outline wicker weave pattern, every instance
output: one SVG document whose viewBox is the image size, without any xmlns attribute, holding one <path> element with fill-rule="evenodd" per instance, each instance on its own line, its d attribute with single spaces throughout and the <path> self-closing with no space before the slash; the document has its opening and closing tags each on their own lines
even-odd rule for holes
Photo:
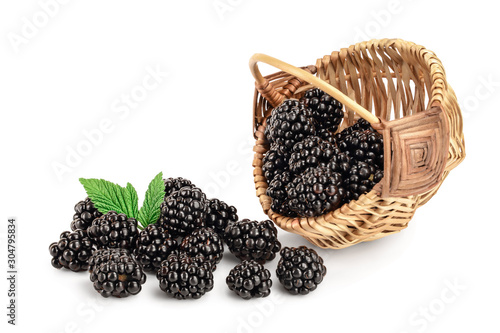
<svg viewBox="0 0 500 333">
<path fill-rule="evenodd" d="M 262 158 L 269 147 L 264 134 L 265 120 L 274 106 L 279 105 L 284 98 L 300 98 L 305 90 L 312 86 L 284 72 L 279 72 L 266 77 L 265 87 L 257 83 L 254 101 L 254 135 L 256 139 L 254 150 L 255 154 L 253 163 L 256 192 L 264 211 L 281 228 L 301 235 L 316 245 L 326 248 L 343 248 L 360 242 L 374 240 L 399 231 L 406 228 L 416 209 L 426 203 L 436 192 L 448 173 L 465 158 L 465 149 L 462 128 L 462 118 L 455 94 L 447 82 L 445 72 L 440 61 L 434 53 L 416 44 L 398 39 L 383 39 L 359 43 L 317 60 L 315 66 L 308 66 L 307 70 L 333 86 L 367 110 L 388 123 L 394 119 L 400 119 L 427 110 L 434 106 L 442 108 L 447 119 L 447 129 L 449 133 L 436 128 L 430 137 L 438 135 L 440 139 L 449 141 L 446 163 L 435 186 L 415 195 L 400 196 L 393 192 L 390 197 L 380 195 L 383 187 L 379 184 L 370 192 L 332 212 L 319 217 L 309 218 L 291 218 L 277 214 L 270 209 L 271 199 L 266 195 L 267 183 L 262 171 Z M 351 125 L 360 117 L 351 108 L 347 107 L 342 129 Z M 426 151 L 417 149 L 413 158 L 418 164 Z M 386 162 L 385 172 L 386 176 L 391 172 Z"/>
</svg>

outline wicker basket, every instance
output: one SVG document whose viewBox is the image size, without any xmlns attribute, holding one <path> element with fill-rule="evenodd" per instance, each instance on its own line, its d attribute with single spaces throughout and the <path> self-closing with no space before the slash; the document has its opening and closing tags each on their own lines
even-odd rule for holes
<svg viewBox="0 0 500 333">
<path fill-rule="evenodd" d="M 256 141 L 254 148 L 254 179 L 257 195 L 266 214 L 282 229 L 301 235 L 315 245 L 325 248 L 344 248 L 361 242 L 374 240 L 398 232 L 406 227 L 418 207 L 422 206 L 435 194 L 448 173 L 465 158 L 465 149 L 462 128 L 462 117 L 455 94 L 446 80 L 445 72 L 441 63 L 434 53 L 416 44 L 398 39 L 383 39 L 359 43 L 318 59 L 315 66 L 298 68 L 263 54 L 255 54 L 250 61 L 251 71 L 256 81 L 256 88 L 254 100 L 254 134 Z M 321 216 L 308 218 L 294 218 L 281 215 L 271 210 L 271 199 L 266 195 L 267 183 L 262 170 L 262 158 L 269 148 L 264 132 L 267 116 L 286 98 L 300 98 L 310 87 L 318 87 L 344 104 L 345 113 L 341 129 L 351 125 L 360 117 L 366 118 L 383 136 L 385 145 L 384 179 L 368 193 L 336 210 Z M 281 72 L 262 77 L 257 65 L 258 61 L 277 67 Z"/>
</svg>

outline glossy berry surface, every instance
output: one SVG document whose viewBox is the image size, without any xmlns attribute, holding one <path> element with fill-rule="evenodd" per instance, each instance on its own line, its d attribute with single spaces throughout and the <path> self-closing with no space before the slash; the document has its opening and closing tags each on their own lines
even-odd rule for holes
<svg viewBox="0 0 500 333">
<path fill-rule="evenodd" d="M 179 250 L 184 252 L 188 255 L 192 257 L 199 255 L 201 255 L 211 264 L 212 270 L 216 270 L 216 265 L 220 262 L 223 256 L 224 249 L 223 244 L 222 237 L 209 227 L 203 227 L 184 237 L 179 247 Z"/>
<path fill-rule="evenodd" d="M 91 274 L 96 266 L 97 268 L 100 264 L 104 263 L 115 260 L 114 261 L 118 260 L 122 256 L 130 256 L 130 251 L 126 249 L 116 248 L 109 248 L 111 249 L 105 248 L 107 249 L 99 249 L 94 251 L 88 262 L 90 267 L 88 269 Z"/>
<path fill-rule="evenodd" d="M 165 197 L 169 196 L 171 194 L 176 191 L 180 190 L 183 187 L 195 187 L 195 186 L 190 180 L 180 177 L 171 177 L 163 180 L 165 185 Z"/>
<path fill-rule="evenodd" d="M 342 110 L 343 106 L 339 101 L 317 88 L 313 88 L 306 91 L 304 95 L 300 100 L 311 112 L 315 122 L 316 130 L 327 130 L 333 134 L 338 128 L 343 118 L 344 114 Z"/>
<path fill-rule="evenodd" d="M 336 151 L 333 144 L 316 136 L 309 136 L 294 145 L 291 151 L 291 156 L 289 162 L 289 166 L 290 172 L 298 175 L 310 167 L 317 167 L 330 161 L 333 157 Z"/>
<path fill-rule="evenodd" d="M 238 220 L 237 209 L 233 206 L 229 205 L 223 201 L 215 198 L 208 201 L 208 212 L 206 218 L 206 225 L 211 228 L 216 232 L 223 238 L 225 228 L 230 223 L 236 222 Z"/>
<path fill-rule="evenodd" d="M 88 230 L 89 237 L 96 243 L 99 248 L 118 248 L 131 249 L 135 247 L 138 235 L 137 220 L 129 217 L 122 213 L 119 214 L 114 211 L 111 211 L 94 220 Z"/>
<path fill-rule="evenodd" d="M 53 267 L 59 269 L 64 267 L 65 268 L 75 272 L 88 270 L 89 264 L 89 258 L 91 257 L 94 247 L 91 239 L 87 237 L 87 232 L 82 230 L 78 230 L 73 232 L 66 231 L 61 234 L 59 241 L 50 244 L 49 251 L 52 257 L 51 263 Z"/>
<path fill-rule="evenodd" d="M 270 271 L 262 265 L 253 260 L 246 260 L 235 266 L 230 272 L 226 279 L 226 283 L 230 290 L 234 291 L 240 297 L 247 300 L 252 298 L 265 297 L 270 295 L 272 283 Z"/>
<path fill-rule="evenodd" d="M 163 260 L 167 259 L 168 255 L 177 248 L 178 244 L 176 239 L 168 233 L 168 231 L 155 223 L 149 225 L 139 233 L 136 246 L 133 253 L 136 259 L 143 267 L 146 272 L 156 272 L 160 266 Z"/>
<path fill-rule="evenodd" d="M 87 230 L 95 218 L 102 216 L 103 214 L 98 211 L 95 207 L 92 201 L 88 197 L 83 200 L 77 203 L 74 208 L 75 213 L 73 216 L 73 220 L 70 226 L 72 231 L 79 230 Z"/>
</svg>

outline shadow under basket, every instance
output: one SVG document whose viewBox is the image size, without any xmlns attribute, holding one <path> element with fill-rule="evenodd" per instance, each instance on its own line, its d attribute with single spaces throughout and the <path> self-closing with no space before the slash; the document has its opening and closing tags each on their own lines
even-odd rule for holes
<svg viewBox="0 0 500 333">
<path fill-rule="evenodd" d="M 383 39 L 362 42 L 318 59 L 315 65 L 298 68 L 266 55 L 256 54 L 250 59 L 250 68 L 256 82 L 253 112 L 253 129 L 256 142 L 254 148 L 255 155 L 253 161 L 256 192 L 264 211 L 280 228 L 301 235 L 318 247 L 340 249 L 362 242 L 378 239 L 406 228 L 417 208 L 425 204 L 437 191 L 449 172 L 459 164 L 465 157 L 462 117 L 455 93 L 446 80 L 444 68 L 434 53 L 416 44 L 398 39 Z M 361 117 L 369 121 L 376 130 L 384 136 L 384 178 L 369 192 L 331 212 L 315 217 L 289 217 L 281 215 L 271 209 L 271 198 L 266 195 L 267 183 L 262 170 L 262 158 L 270 147 L 264 133 L 267 119 L 273 108 L 281 104 L 285 99 L 302 97 L 305 91 L 314 87 L 318 87 L 344 104 L 344 117 L 339 130 L 352 125 Z M 258 69 L 258 62 L 266 63 L 282 71 L 263 77 Z"/>
</svg>

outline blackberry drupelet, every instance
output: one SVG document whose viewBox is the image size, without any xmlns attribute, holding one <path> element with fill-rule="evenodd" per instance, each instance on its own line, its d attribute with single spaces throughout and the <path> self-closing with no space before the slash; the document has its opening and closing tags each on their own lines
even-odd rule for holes
<svg viewBox="0 0 500 333">
<path fill-rule="evenodd" d="M 130 256 L 130 251 L 126 249 L 117 248 L 103 249 L 99 249 L 94 251 L 88 262 L 90 267 L 88 269 L 91 274 L 94 269 L 103 263 L 115 260 L 116 261 L 122 256 Z"/>
<path fill-rule="evenodd" d="M 176 191 L 180 190 L 181 188 L 186 186 L 191 187 L 195 187 L 195 186 L 190 180 L 180 177 L 175 178 L 171 177 L 170 178 L 164 179 L 163 179 L 165 186 L 165 197 L 169 196 L 171 194 Z"/>
<path fill-rule="evenodd" d="M 205 226 L 208 209 L 208 202 L 204 193 L 198 187 L 184 187 L 177 191 L 176 191 L 167 197 L 161 205 L 161 214 L 159 222 L 158 220 L 159 225 L 165 228 L 174 236 L 184 236 L 195 230 Z"/>
<path fill-rule="evenodd" d="M 315 129 L 311 112 L 305 108 L 303 104 L 297 100 L 290 99 L 284 101 L 281 105 L 272 110 L 271 114 L 267 120 L 267 124 L 265 130 L 265 135 L 270 144 L 277 144 L 284 147 L 285 149 L 290 150 L 296 142 L 300 141 L 307 136 L 315 134 Z"/>
<path fill-rule="evenodd" d="M 177 248 L 178 244 L 176 239 L 170 235 L 166 229 L 154 223 L 147 226 L 146 228 L 139 232 L 136 248 L 134 250 L 134 254 L 137 261 L 142 265 L 144 270 L 148 272 L 156 272 L 160 266 L 163 260 L 167 259 L 168 255 Z"/>
<path fill-rule="evenodd" d="M 227 204 L 223 201 L 215 198 L 208 201 L 208 212 L 206 218 L 206 225 L 211 228 L 216 232 L 222 237 L 223 237 L 225 229 L 229 223 L 235 222 L 238 220 L 237 209 L 233 206 Z"/>
<path fill-rule="evenodd" d="M 220 262 L 223 256 L 224 249 L 223 244 L 222 237 L 211 228 L 205 227 L 194 231 L 183 239 L 179 247 L 179 251 L 184 251 L 188 256 L 194 257 L 198 255 L 203 255 L 207 261 L 211 264 L 212 270 L 216 270 L 216 265 Z"/>
<path fill-rule="evenodd" d="M 331 160 L 335 152 L 335 147 L 329 142 L 322 139 L 317 136 L 309 136 L 294 145 L 292 149 L 289 164 L 290 171 L 295 174 L 299 174 L 310 167 L 316 167 L 323 163 L 326 163 Z"/>
<path fill-rule="evenodd" d="M 93 282 L 94 288 L 101 296 L 106 297 L 112 296 L 121 298 L 138 294 L 142 289 L 141 285 L 145 283 L 146 279 L 146 275 L 143 270 L 141 265 L 131 256 L 123 254 L 118 257 L 111 258 L 107 261 L 102 263 L 94 268 L 90 275 L 90 280 Z"/>
<path fill-rule="evenodd" d="M 263 162 L 262 169 L 268 183 L 268 184 L 279 174 L 288 169 L 289 158 L 289 154 L 284 147 L 277 144 L 273 144 L 263 157 L 262 164 Z"/>
<path fill-rule="evenodd" d="M 88 238 L 87 232 L 83 230 L 78 230 L 74 232 L 65 231 L 61 234 L 58 242 L 52 243 L 49 247 L 49 251 L 52 257 L 51 263 L 53 267 L 59 269 L 63 267 L 75 272 L 87 270 L 89 266 L 89 259 L 91 256 L 94 249 L 93 244 L 90 238 Z"/>
<path fill-rule="evenodd" d="M 383 176 L 383 170 L 379 169 L 375 166 L 369 163 L 357 161 L 350 167 L 349 175 L 344 181 L 345 185 L 346 195 L 345 201 L 348 202 L 352 200 L 357 200 L 361 194 L 365 194 L 372 190 L 375 185 L 382 180 Z"/>
<path fill-rule="evenodd" d="M 180 252 L 171 254 L 168 258 L 161 263 L 161 266 L 157 272 L 157 277 L 161 290 L 165 292 L 168 296 L 178 299 L 197 299 L 213 289 L 213 276 L 210 265 L 201 255 L 191 258 L 186 253 Z"/>
<path fill-rule="evenodd" d="M 294 178 L 287 188 L 287 193 L 289 201 L 289 208 L 299 216 L 305 217 L 320 216 L 326 212 L 334 210 L 340 206 L 345 195 L 341 174 L 333 171 L 327 167 L 310 168 Z"/>
<path fill-rule="evenodd" d="M 280 253 L 281 257 L 276 270 L 276 274 L 280 282 L 289 293 L 293 294 L 300 294 L 305 295 L 315 290 L 322 281 L 326 273 L 326 268 L 323 264 L 323 260 L 315 251 L 304 246 L 301 246 L 297 248 L 292 248 L 286 247 L 282 249 Z"/>
<path fill-rule="evenodd" d="M 74 207 L 75 213 L 73 216 L 73 220 L 70 226 L 72 231 L 79 230 L 87 230 L 90 225 L 94 219 L 103 215 L 103 214 L 96 209 L 92 201 L 88 197 L 83 200 L 78 202 Z"/>
<path fill-rule="evenodd" d="M 293 179 L 291 174 L 289 171 L 285 171 L 277 176 L 276 176 L 274 180 L 270 182 L 266 191 L 266 195 L 272 199 L 271 208 L 273 211 L 283 215 L 291 217 L 295 217 L 297 215 L 292 211 L 290 209 L 288 203 L 288 198 L 287 194 L 286 187 Z"/>
<path fill-rule="evenodd" d="M 88 230 L 89 237 L 94 241 L 99 248 L 118 248 L 131 249 L 135 247 L 138 235 L 137 221 L 136 219 L 127 217 L 127 215 L 113 211 L 109 211 L 109 212 L 94 220 Z"/>
<path fill-rule="evenodd" d="M 234 291 L 240 297 L 247 300 L 252 298 L 263 297 L 270 295 L 272 283 L 270 271 L 262 265 L 253 260 L 246 260 L 235 266 L 230 272 L 226 279 L 226 283 L 230 290 Z"/>
<path fill-rule="evenodd" d="M 327 130 L 333 133 L 336 131 L 343 118 L 344 114 L 342 110 L 343 106 L 339 101 L 317 88 L 313 88 L 306 91 L 304 95 L 300 100 L 310 110 L 315 121 L 316 130 Z"/>
<path fill-rule="evenodd" d="M 277 238 L 277 230 L 272 221 L 266 220 L 258 222 L 245 219 L 229 225 L 226 229 L 224 238 L 229 249 L 233 254 L 241 260 L 254 260 L 262 264 L 275 258 L 276 254 L 281 249 L 281 244 Z"/>
</svg>

